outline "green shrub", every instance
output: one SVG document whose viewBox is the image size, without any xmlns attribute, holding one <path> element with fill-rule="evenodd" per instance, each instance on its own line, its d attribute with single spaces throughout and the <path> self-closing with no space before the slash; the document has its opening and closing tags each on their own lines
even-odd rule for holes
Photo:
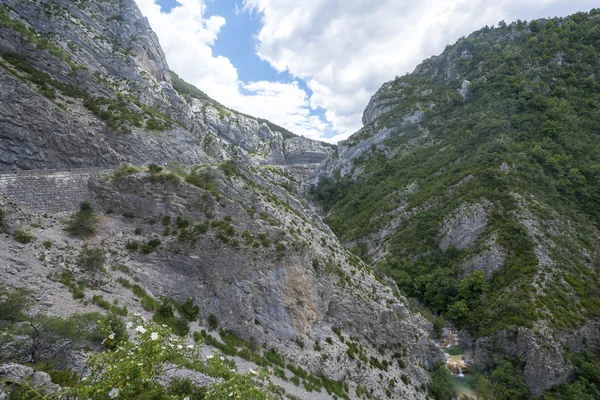
<svg viewBox="0 0 600 400">
<path fill-rule="evenodd" d="M 236 335 L 236 334 L 228 330 L 220 329 L 219 334 L 221 338 L 225 344 L 234 347 L 247 348 L 251 347 L 249 342 Z"/>
<path fill-rule="evenodd" d="M 168 326 L 172 329 L 174 333 L 180 336 L 185 336 L 189 331 L 189 324 L 185 319 L 180 317 L 176 317 L 174 311 L 173 307 L 171 303 L 167 298 L 163 298 L 161 302 L 158 306 L 153 316 L 153 320 L 160 324 L 164 324 Z"/>
<path fill-rule="evenodd" d="M 30 308 L 31 304 L 27 297 L 29 292 L 23 289 L 13 290 L 7 289 L 4 284 L 0 282 L 0 324 L 5 323 L 11 324 L 25 320 L 25 312 Z"/>
<path fill-rule="evenodd" d="M 129 166 L 124 166 L 114 172 L 113 176 L 118 179 L 124 176 L 135 174 L 140 172 L 141 170 L 140 168 L 128 165 Z"/>
<path fill-rule="evenodd" d="M 445 400 L 452 399 L 456 398 L 456 392 L 453 385 L 450 371 L 443 362 L 439 362 L 436 367 L 436 370 L 432 373 L 431 378 L 431 382 L 428 388 L 429 393 L 433 398 L 435 400 Z"/>
<path fill-rule="evenodd" d="M 79 374 L 71 369 L 63 369 L 61 370 L 57 369 L 54 363 L 50 361 L 36 364 L 34 368 L 39 371 L 47 372 L 50 375 L 52 382 L 62 386 L 72 386 L 78 382 Z"/>
<path fill-rule="evenodd" d="M 197 320 L 200 312 L 200 307 L 194 303 L 194 300 L 189 296 L 186 301 L 183 303 L 178 304 L 177 308 L 180 315 L 188 321 L 192 322 Z"/>
<path fill-rule="evenodd" d="M 161 243 L 161 242 L 158 238 L 154 238 L 143 244 L 140 249 L 141 253 L 145 254 L 149 254 L 155 251 L 156 247 L 158 247 Z"/>
<path fill-rule="evenodd" d="M 177 398 L 185 398 L 191 400 L 202 400 L 206 398 L 207 391 L 207 387 L 199 387 L 194 384 L 189 378 L 184 378 L 176 377 L 171 380 L 167 389 L 167 393 L 174 396 L 177 396 Z"/>
<path fill-rule="evenodd" d="M 148 167 L 149 172 L 152 174 L 156 174 L 160 173 L 163 169 L 163 167 L 156 164 L 149 164 Z"/>
<path fill-rule="evenodd" d="M 192 336 L 195 342 L 198 343 L 202 342 L 203 338 L 202 334 L 200 332 L 196 331 L 194 331 Z"/>
<path fill-rule="evenodd" d="M 96 228 L 98 223 L 98 219 L 96 215 L 94 215 L 93 210 L 90 204 L 86 202 L 80 204 L 80 209 L 77 213 L 72 216 L 70 221 L 67 227 L 67 231 L 73 236 L 86 237 L 93 235 L 96 231 Z"/>
<path fill-rule="evenodd" d="M 217 317 L 213 314 L 211 313 L 208 318 L 208 325 L 211 330 L 216 330 L 218 327 L 219 326 Z"/>
<path fill-rule="evenodd" d="M 131 282 L 126 279 L 121 277 L 119 277 L 118 279 L 117 277 L 117 282 L 121 284 L 123 287 L 128 288 L 132 288 Z"/>
<path fill-rule="evenodd" d="M 44 247 L 44 248 L 49 249 L 52 247 L 53 243 L 52 241 L 48 240 L 47 240 L 42 243 Z"/>
<path fill-rule="evenodd" d="M 35 240 L 36 238 L 28 232 L 20 230 L 18 230 L 14 232 L 13 236 L 16 241 L 20 243 L 26 244 L 31 242 Z"/>
<path fill-rule="evenodd" d="M 132 290 L 133 294 L 140 299 L 140 303 L 144 309 L 144 310 L 149 311 L 153 311 L 157 308 L 158 304 L 157 300 L 148 294 L 147 295 L 146 291 L 137 284 L 133 285 Z"/>
<path fill-rule="evenodd" d="M 196 169 L 192 171 L 192 172 L 185 176 L 185 182 L 205 190 L 208 190 L 212 192 L 216 192 L 216 175 L 212 169 L 208 169 L 200 172 Z"/>
<path fill-rule="evenodd" d="M 219 167 L 227 177 L 231 177 L 239 174 L 239 168 L 233 160 L 229 160 L 219 165 Z"/>
<path fill-rule="evenodd" d="M 99 248 L 92 248 L 84 247 L 79 254 L 77 260 L 78 265 L 82 268 L 89 271 L 94 272 L 99 272 L 103 270 L 106 260 L 106 250 Z"/>
<path fill-rule="evenodd" d="M 139 244 L 137 241 L 133 240 L 128 240 L 126 243 L 126 249 L 131 250 L 138 250 L 139 246 Z"/>
<path fill-rule="evenodd" d="M 269 363 L 280 366 L 280 367 L 285 368 L 285 361 L 283 357 L 274 349 L 269 349 L 268 351 L 264 352 L 264 357 Z"/>
<path fill-rule="evenodd" d="M 111 306 L 110 302 L 104 299 L 102 295 L 94 295 L 92 298 L 91 302 L 106 310 L 110 310 Z"/>
<path fill-rule="evenodd" d="M 172 126 L 168 123 L 159 120 L 154 118 L 152 118 L 146 121 L 146 127 L 148 130 L 155 131 L 162 131 L 166 130 L 171 129 Z"/>
<path fill-rule="evenodd" d="M 122 213 L 123 217 L 131 219 L 135 218 L 135 214 L 131 211 L 126 211 Z"/>
</svg>

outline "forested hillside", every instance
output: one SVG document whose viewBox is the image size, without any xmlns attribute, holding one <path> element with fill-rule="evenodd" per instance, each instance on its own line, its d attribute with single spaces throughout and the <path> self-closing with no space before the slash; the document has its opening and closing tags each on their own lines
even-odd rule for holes
<svg viewBox="0 0 600 400">
<path fill-rule="evenodd" d="M 341 145 L 337 156 L 321 169 L 310 192 L 322 207 L 329 225 L 356 254 L 377 264 L 381 272 L 393 277 L 402 292 L 421 301 L 435 314 L 452 321 L 471 340 L 474 362 L 485 371 L 503 368 L 503 373 L 522 372 L 529 387 L 521 393 L 502 394 L 502 387 L 514 386 L 489 373 L 498 398 L 525 398 L 568 380 L 571 358 L 583 351 L 595 351 L 600 313 L 599 279 L 600 251 L 598 228 L 600 221 L 600 56 L 600 9 L 567 17 L 486 27 L 446 48 L 442 55 L 426 60 L 412 73 L 388 82 L 374 95 L 362 119 L 366 126 Z M 597 388 L 589 382 L 577 387 L 590 396 L 598 396 Z M 598 365 L 598 358 L 588 354 L 587 362 Z"/>
</svg>

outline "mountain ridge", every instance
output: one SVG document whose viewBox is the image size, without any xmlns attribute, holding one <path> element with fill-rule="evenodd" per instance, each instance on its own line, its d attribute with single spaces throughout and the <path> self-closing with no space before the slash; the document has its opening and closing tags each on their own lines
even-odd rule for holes
<svg viewBox="0 0 600 400">
<path fill-rule="evenodd" d="M 472 362 L 490 372 L 495 366 L 521 372 L 534 395 L 573 378 L 572 353 L 594 350 L 593 344 L 598 342 L 598 299 L 591 290 L 598 277 L 598 200 L 597 95 L 599 10 L 567 17 L 501 24 L 496 28 L 486 27 L 448 46 L 444 52 L 421 63 L 414 72 L 384 84 L 372 98 L 363 115 L 365 126 L 338 147 L 338 155 L 328 159 L 304 187 L 324 210 L 328 223 L 346 246 L 393 277 L 403 292 L 426 303 L 434 313 L 441 313 L 461 328 L 467 347 L 473 346 Z M 507 356 L 513 360 L 513 367 L 505 367 L 500 360 Z"/>
</svg>

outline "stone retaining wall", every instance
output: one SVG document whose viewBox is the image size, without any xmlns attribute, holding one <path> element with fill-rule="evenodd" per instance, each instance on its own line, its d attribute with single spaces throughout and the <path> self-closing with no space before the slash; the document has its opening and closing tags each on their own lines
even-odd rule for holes
<svg viewBox="0 0 600 400">
<path fill-rule="evenodd" d="M 109 174 L 115 171 L 112 169 L 85 168 L 87 169 L 74 169 L 67 171 L 39 170 L 18 171 L 7 174 L 0 174 L 0 195 L 9 201 L 15 202 L 22 208 L 35 211 L 54 212 L 73 211 L 78 209 L 80 203 L 87 201 L 93 203 L 93 197 L 88 187 L 88 183 L 91 177 Z"/>
</svg>

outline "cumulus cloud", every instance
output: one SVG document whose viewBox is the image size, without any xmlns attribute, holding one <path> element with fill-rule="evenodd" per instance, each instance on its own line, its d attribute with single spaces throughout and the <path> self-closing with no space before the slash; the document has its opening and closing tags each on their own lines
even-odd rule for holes
<svg viewBox="0 0 600 400">
<path fill-rule="evenodd" d="M 446 45 L 469 33 L 486 25 L 493 25 L 502 20 L 509 21 L 567 14 L 595 7 L 592 0 L 541 0 L 524 2 L 520 0 L 425 0 L 417 2 L 408 0 L 305 0 L 301 2 L 294 0 L 244 0 L 244 10 L 260 15 L 263 26 L 256 38 L 258 55 L 279 71 L 285 71 L 306 81 L 312 92 L 310 103 L 312 108 L 321 107 L 327 110 L 325 115 L 341 139 L 361 128 L 362 112 L 372 94 L 385 82 L 414 69 L 420 61 L 443 50 Z"/>
<path fill-rule="evenodd" d="M 324 131 L 330 135 L 329 142 L 345 138 L 360 128 L 362 113 L 370 98 L 384 82 L 411 71 L 424 59 L 441 52 L 445 46 L 486 25 L 493 25 L 502 20 L 509 22 L 519 19 L 527 20 L 548 16 L 562 16 L 596 7 L 597 0 L 425 0 L 417 2 L 408 0 L 245 0 L 236 5 L 235 11 L 258 16 L 262 26 L 255 38 L 257 55 L 279 72 L 285 72 L 305 82 L 311 93 L 306 93 L 297 82 L 240 82 L 236 68 L 228 58 L 213 55 L 212 47 L 227 20 L 219 16 L 205 16 L 206 0 L 178 0 L 179 5 L 167 13 L 162 12 L 155 0 L 135 0 L 159 37 L 171 68 L 184 78 L 227 106 L 252 115 L 269 119 L 298 134 L 323 139 Z M 319 108 L 325 109 L 323 120 L 312 112 Z"/>
<path fill-rule="evenodd" d="M 204 91 L 214 99 L 229 107 L 248 114 L 268 119 L 298 134 L 313 138 L 319 138 L 325 130 L 331 129 L 328 124 L 316 117 L 310 115 L 310 104 L 308 94 L 295 82 L 241 82 L 235 67 L 228 58 L 214 55 L 212 49 L 222 27 L 226 24 L 226 20 L 220 16 L 205 17 L 206 5 L 205 0 L 178 0 L 179 4 L 168 12 L 163 12 L 155 0 L 135 0 L 138 6 L 158 36 L 170 67 L 183 78 Z"/>
</svg>

